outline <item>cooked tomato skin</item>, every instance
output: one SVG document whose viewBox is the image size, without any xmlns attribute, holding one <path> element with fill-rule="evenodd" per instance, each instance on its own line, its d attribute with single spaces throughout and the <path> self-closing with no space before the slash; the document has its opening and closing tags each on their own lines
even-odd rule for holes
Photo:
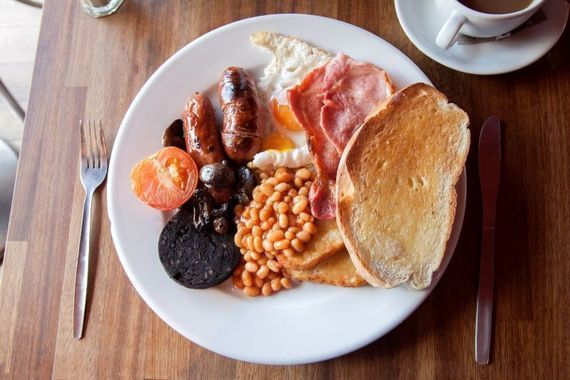
<svg viewBox="0 0 570 380">
<path fill-rule="evenodd" d="M 164 211 L 174 209 L 180 206 L 190 198 L 197 185 L 198 179 L 198 170 L 196 164 L 188 153 L 176 147 L 171 146 L 163 148 L 151 156 L 144 159 L 134 166 L 131 173 L 131 182 L 134 193 L 141 201 L 153 208 Z"/>
</svg>

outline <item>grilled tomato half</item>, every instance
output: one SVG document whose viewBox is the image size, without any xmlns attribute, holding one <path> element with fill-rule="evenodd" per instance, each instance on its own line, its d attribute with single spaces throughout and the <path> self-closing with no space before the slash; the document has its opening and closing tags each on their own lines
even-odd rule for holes
<svg viewBox="0 0 570 380">
<path fill-rule="evenodd" d="M 198 179 L 198 170 L 196 164 L 188 153 L 183 150 L 173 146 L 159 149 L 158 152 L 144 159 L 134 166 L 131 173 L 131 181 L 133 190 L 136 196 L 142 201 L 153 208 L 161 210 L 171 210 L 180 206 L 190 198 L 197 185 Z"/>
</svg>

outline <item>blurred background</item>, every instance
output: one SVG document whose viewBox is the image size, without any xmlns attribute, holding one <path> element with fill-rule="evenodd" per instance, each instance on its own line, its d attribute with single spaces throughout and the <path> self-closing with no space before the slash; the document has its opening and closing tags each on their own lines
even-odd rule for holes
<svg viewBox="0 0 570 380">
<path fill-rule="evenodd" d="M 0 79 L 14 97 L 19 105 L 25 110 L 27 106 L 32 77 L 34 60 L 41 19 L 42 9 L 16 0 L 0 0 Z M 5 96 L 0 96 L 0 139 L 5 140 L 14 150 L 19 151 L 23 130 L 23 120 L 11 108 Z"/>
<path fill-rule="evenodd" d="M 1 146 L 0 165 L 2 172 L 0 176 L 0 239 L 0 281 L 2 276 L 2 263 L 7 222 L 15 169 L 14 162 L 15 156 L 10 149 L 19 154 L 23 133 L 24 119 L 24 113 L 27 108 L 32 77 L 36 49 L 41 19 L 41 1 L 29 0 L 0 0 L 0 141 Z M 1 142 L 7 142 L 7 146 Z"/>
</svg>

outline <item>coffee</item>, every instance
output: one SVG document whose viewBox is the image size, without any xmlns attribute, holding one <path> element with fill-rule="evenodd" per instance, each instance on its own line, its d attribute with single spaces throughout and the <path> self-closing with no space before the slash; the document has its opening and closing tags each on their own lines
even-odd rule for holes
<svg viewBox="0 0 570 380">
<path fill-rule="evenodd" d="M 518 11 L 523 9 L 530 5 L 533 0 L 458 0 L 463 4 L 468 7 L 474 10 L 485 13 L 498 14 L 510 13 Z"/>
</svg>

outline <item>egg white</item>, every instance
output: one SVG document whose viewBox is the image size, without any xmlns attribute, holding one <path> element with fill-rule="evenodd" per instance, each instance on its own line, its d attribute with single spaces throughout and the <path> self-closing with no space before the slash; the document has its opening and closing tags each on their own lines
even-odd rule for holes
<svg viewBox="0 0 570 380">
<path fill-rule="evenodd" d="M 302 81 L 306 75 L 314 69 L 325 64 L 332 58 L 331 54 L 300 39 L 272 32 L 255 32 L 250 36 L 251 42 L 272 54 L 272 61 L 265 67 L 263 76 L 258 80 L 257 87 L 260 92 L 262 100 L 268 108 L 271 114 L 271 100 L 276 99 L 279 104 L 288 105 L 287 91 Z M 291 139 L 297 147 L 306 146 L 306 140 L 304 131 L 294 132 L 280 126 L 271 116 L 272 127 L 274 131 L 282 133 Z"/>
</svg>

